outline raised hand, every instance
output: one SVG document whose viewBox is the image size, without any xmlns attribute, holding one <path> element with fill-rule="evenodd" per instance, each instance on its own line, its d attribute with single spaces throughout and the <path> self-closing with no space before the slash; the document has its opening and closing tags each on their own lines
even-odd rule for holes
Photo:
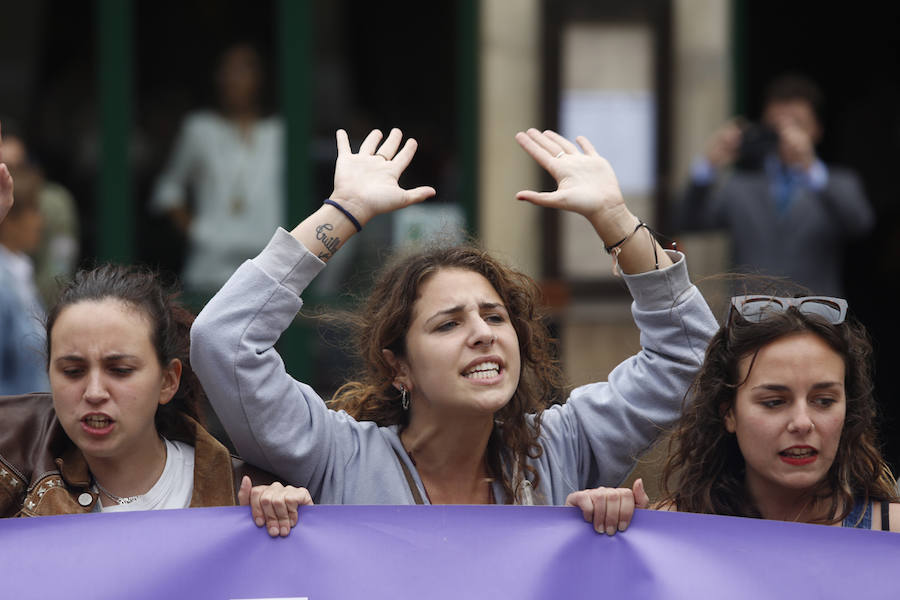
<svg viewBox="0 0 900 600">
<path fill-rule="evenodd" d="M 578 146 L 555 132 L 547 130 L 542 132 L 530 127 L 526 132 L 517 132 L 515 139 L 523 149 L 554 177 L 558 186 L 554 192 L 520 191 L 515 197 L 537 205 L 571 211 L 582 215 L 588 219 L 607 247 L 617 247 L 617 264 L 625 273 L 639 273 L 672 265 L 671 261 L 647 230 L 637 231 L 643 227 L 640 220 L 631 213 L 626 206 L 614 172 L 608 161 L 599 155 L 589 140 L 582 136 L 577 137 Z"/>
<path fill-rule="evenodd" d="M 381 145 L 382 135 L 377 129 L 370 132 L 361 145 L 358 153 L 352 153 L 346 131 L 337 130 L 338 157 L 336 162 L 333 193 L 323 206 L 296 226 L 290 233 L 321 260 L 327 262 L 342 245 L 376 215 L 390 212 L 414 203 L 420 202 L 435 194 L 435 190 L 427 186 L 406 190 L 399 185 L 399 178 L 414 156 L 417 146 L 415 140 L 409 139 L 401 149 L 402 132 L 393 128 Z"/>
<path fill-rule="evenodd" d="M 613 535 L 618 531 L 625 531 L 632 520 L 635 508 L 647 508 L 649 504 L 649 498 L 644 489 L 642 479 L 636 479 L 632 489 L 622 488 L 610 488 L 602 487 L 574 492 L 567 497 L 565 506 L 574 506 L 582 510 L 585 521 L 592 522 L 595 530 L 599 533 Z"/>
<path fill-rule="evenodd" d="M 276 482 L 270 485 L 253 486 L 249 477 L 244 475 L 238 494 L 238 501 L 241 506 L 250 506 L 252 518 L 258 527 L 266 527 L 267 531 L 271 537 L 286 537 L 298 521 L 298 507 L 302 505 L 313 505 L 312 499 L 307 489 L 290 486 L 284 486 L 280 483 Z"/>
<path fill-rule="evenodd" d="M 12 206 L 14 202 L 13 193 L 14 186 L 12 177 L 5 163 L 2 162 L 2 130 L 0 130 L 0 222 L 2 222 Z"/>
<path fill-rule="evenodd" d="M 614 172 L 608 161 L 599 155 L 589 141 L 583 135 L 575 138 L 581 149 L 561 135 L 549 130 L 542 132 L 533 128 L 517 133 L 515 139 L 525 151 L 553 176 L 558 185 L 557 191 L 551 192 L 521 191 L 515 197 L 542 206 L 563 209 L 581 214 L 593 222 L 597 219 L 604 219 L 606 214 L 627 210 Z"/>
<path fill-rule="evenodd" d="M 436 190 L 426 185 L 409 190 L 403 189 L 399 184 L 399 178 L 410 163 L 417 149 L 416 140 L 409 138 L 401 149 L 402 132 L 395 127 L 379 147 L 383 134 L 378 130 L 371 131 L 360 146 L 358 153 L 353 154 L 346 131 L 340 129 L 336 133 L 338 153 L 335 169 L 334 188 L 331 198 L 356 217 L 363 225 L 376 215 L 389 212 L 424 200 L 434 195 Z"/>
</svg>

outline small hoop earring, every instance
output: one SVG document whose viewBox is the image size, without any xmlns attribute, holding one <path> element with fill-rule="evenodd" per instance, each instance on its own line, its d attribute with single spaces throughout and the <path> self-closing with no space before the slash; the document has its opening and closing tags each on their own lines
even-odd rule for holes
<svg viewBox="0 0 900 600">
<path fill-rule="evenodd" d="M 404 411 L 408 411 L 410 403 L 407 390 L 405 387 L 401 386 L 400 391 L 401 389 L 401 406 Z"/>
</svg>

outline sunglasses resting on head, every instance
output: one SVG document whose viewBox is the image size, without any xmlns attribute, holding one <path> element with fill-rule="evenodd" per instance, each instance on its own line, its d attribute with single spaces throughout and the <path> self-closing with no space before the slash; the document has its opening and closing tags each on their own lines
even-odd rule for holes
<svg viewBox="0 0 900 600">
<path fill-rule="evenodd" d="M 732 297 L 728 321 L 736 313 L 748 322 L 760 322 L 775 314 L 786 312 L 791 307 L 796 308 L 800 313 L 819 316 L 832 325 L 837 325 L 843 323 L 846 317 L 848 306 L 847 300 L 841 298 L 821 296 L 783 297 L 760 295 L 742 295 Z"/>
</svg>

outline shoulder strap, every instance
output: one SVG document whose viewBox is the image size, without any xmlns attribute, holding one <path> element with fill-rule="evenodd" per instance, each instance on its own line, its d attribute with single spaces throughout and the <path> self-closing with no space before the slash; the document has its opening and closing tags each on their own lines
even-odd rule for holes
<svg viewBox="0 0 900 600">
<path fill-rule="evenodd" d="M 889 515 L 890 503 L 889 501 L 881 501 L 881 531 L 890 531 L 890 519 Z"/>
<path fill-rule="evenodd" d="M 420 492 L 405 462 L 397 449 L 394 448 L 395 453 L 402 469 L 410 490 L 417 505 L 423 505 L 424 502 Z"/>
</svg>

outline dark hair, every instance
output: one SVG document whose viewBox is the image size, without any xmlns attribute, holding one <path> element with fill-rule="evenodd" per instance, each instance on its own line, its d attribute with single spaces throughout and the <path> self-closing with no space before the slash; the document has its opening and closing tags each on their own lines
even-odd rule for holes
<svg viewBox="0 0 900 600">
<path fill-rule="evenodd" d="M 804 76 L 796 74 L 785 74 L 774 79 L 767 86 L 764 93 L 764 105 L 776 102 L 783 102 L 799 100 L 809 103 L 818 121 L 822 121 L 824 111 L 825 97 L 818 85 L 810 79 Z"/>
<path fill-rule="evenodd" d="M 178 413 L 182 413 L 200 422 L 199 405 L 204 397 L 202 386 L 190 367 L 190 328 L 195 316 L 177 301 L 177 292 L 163 284 L 159 275 L 145 268 L 107 264 L 95 268 L 76 272 L 73 278 L 61 291 L 58 301 L 48 314 L 46 326 L 47 358 L 51 355 L 51 332 L 58 317 L 67 307 L 82 302 L 97 302 L 108 299 L 118 300 L 135 309 L 145 316 L 150 324 L 150 338 L 160 365 L 165 368 L 175 358 L 182 362 L 182 372 L 178 389 L 170 402 L 157 408 L 156 419 L 157 432 L 167 437 L 194 439 L 185 428 Z"/>
<path fill-rule="evenodd" d="M 470 245 L 449 247 L 435 247 L 407 257 L 388 265 L 377 279 L 374 288 L 359 312 L 348 317 L 357 334 L 357 350 L 363 364 L 363 370 L 357 381 L 345 384 L 333 395 L 332 408 L 345 410 L 358 420 L 371 420 L 381 426 L 408 425 L 408 414 L 401 408 L 400 394 L 393 386 L 395 371 L 383 356 L 382 349 L 390 349 L 398 358 L 406 355 L 405 339 L 412 317 L 413 307 L 423 283 L 442 269 L 453 268 L 465 269 L 484 276 L 502 299 L 517 335 L 522 364 L 519 384 L 511 399 L 495 416 L 495 427 L 487 447 L 487 462 L 492 476 L 501 477 L 507 503 L 520 498 L 520 485 L 526 478 L 526 470 L 533 478 L 531 485 L 537 489 L 540 477 L 525 459 L 540 457 L 543 450 L 539 443 L 542 411 L 560 396 L 562 388 L 562 374 L 555 357 L 554 344 L 543 318 L 538 287 L 531 278 L 501 263 L 482 249 Z M 508 475 L 502 467 L 504 463 L 516 471 Z"/>
<path fill-rule="evenodd" d="M 669 455 L 663 471 L 664 504 L 670 504 L 679 511 L 751 517 L 760 517 L 759 511 L 745 486 L 745 463 L 734 435 L 726 431 L 724 416 L 734 405 L 737 389 L 743 382 L 739 380 L 739 364 L 742 358 L 756 355 L 761 348 L 783 337 L 798 333 L 811 333 L 819 337 L 844 359 L 846 414 L 837 453 L 827 476 L 812 490 L 815 498 L 830 500 L 830 522 L 838 522 L 848 515 L 856 500 L 896 500 L 895 482 L 877 447 L 876 413 L 871 366 L 872 347 L 863 325 L 850 317 L 841 325 L 832 325 L 819 317 L 802 313 L 791 307 L 786 312 L 774 314 L 760 322 L 748 322 L 737 316 L 718 331 L 709 344 L 704 362 L 687 395 L 690 401 L 670 440 Z"/>
</svg>

